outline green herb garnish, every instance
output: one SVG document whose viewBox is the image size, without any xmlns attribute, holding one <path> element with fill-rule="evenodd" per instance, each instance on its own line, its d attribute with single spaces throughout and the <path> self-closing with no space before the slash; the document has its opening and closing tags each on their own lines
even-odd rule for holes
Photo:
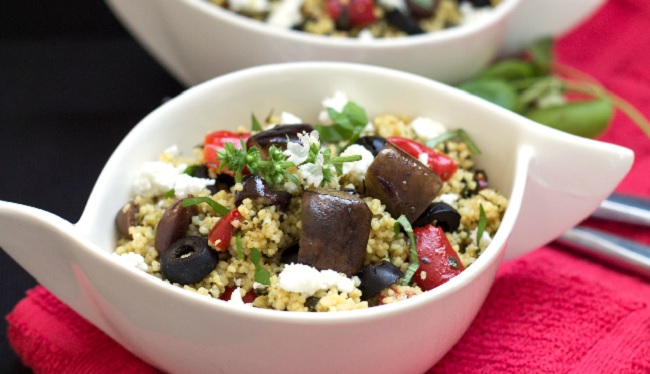
<svg viewBox="0 0 650 374">
<path fill-rule="evenodd" d="M 348 101 L 340 113 L 331 108 L 328 108 L 328 113 L 333 124 L 331 125 L 316 125 L 315 128 L 319 133 L 322 140 L 326 142 L 335 143 L 342 141 L 347 141 L 347 146 L 357 141 L 361 133 L 368 123 L 368 119 L 364 109 L 352 101 Z"/>
<path fill-rule="evenodd" d="M 284 183 L 287 179 L 292 180 L 292 175 L 285 169 L 296 166 L 295 164 L 287 161 L 282 149 L 272 145 L 269 149 L 269 160 L 262 160 L 258 147 L 252 147 L 247 149 L 245 143 L 241 140 L 241 149 L 237 149 L 233 143 L 228 142 L 224 144 L 224 148 L 217 151 L 218 159 L 220 163 L 220 171 L 226 168 L 231 171 L 235 172 L 235 181 L 240 182 L 243 177 L 243 169 L 248 168 L 251 173 L 260 175 L 269 184 L 271 188 L 278 184 Z M 297 183 L 297 178 L 293 177 Z"/>
<path fill-rule="evenodd" d="M 412 227 L 409 222 L 404 215 L 402 215 L 396 220 L 402 227 L 406 233 L 409 239 L 410 252 L 410 264 L 407 269 L 401 284 L 405 286 L 409 284 L 412 278 L 420 265 L 414 236 Z"/>
<path fill-rule="evenodd" d="M 167 199 L 168 198 L 173 197 L 175 194 L 175 190 L 172 188 L 163 195 L 163 198 Z"/>
<path fill-rule="evenodd" d="M 237 258 L 238 260 L 242 260 L 243 258 L 243 248 L 241 240 L 241 230 L 237 230 L 235 233 L 236 244 L 237 252 Z"/>
<path fill-rule="evenodd" d="M 487 223 L 487 219 L 484 210 L 482 203 L 479 206 L 479 218 L 477 230 L 476 240 L 476 244 L 479 249 L 480 249 L 480 241 L 482 237 Z"/>
<path fill-rule="evenodd" d="M 251 120 L 252 124 L 251 127 L 252 131 L 262 131 L 262 127 L 254 114 L 251 114 Z"/>
<path fill-rule="evenodd" d="M 195 197 L 193 198 L 184 198 L 181 204 L 182 207 L 186 207 L 199 204 L 204 203 L 208 204 L 215 212 L 221 216 L 224 216 L 230 212 L 230 210 L 215 201 L 209 197 Z"/>
<path fill-rule="evenodd" d="M 613 117 L 615 110 L 619 110 L 634 122 L 650 139 L 650 124 L 646 118 L 628 102 L 610 92 L 595 79 L 584 73 L 564 65 L 555 62 L 553 51 L 554 38 L 543 38 L 533 43 L 520 58 L 512 58 L 499 61 L 487 67 L 474 78 L 460 85 L 461 89 L 529 118 L 539 123 L 576 135 L 593 138 L 604 132 Z"/>
<path fill-rule="evenodd" d="M 452 139 L 457 139 L 463 142 L 467 147 L 471 154 L 476 155 L 482 153 L 476 144 L 466 132 L 462 129 L 456 129 L 458 130 L 451 131 L 430 139 L 425 142 L 425 145 L 430 148 L 435 148 L 439 144 Z"/>
<path fill-rule="evenodd" d="M 394 236 L 393 238 L 394 240 L 397 239 L 400 232 L 400 223 L 397 221 L 396 221 L 393 228 Z"/>
<path fill-rule="evenodd" d="M 254 248 L 253 248 L 251 252 L 251 260 L 255 266 L 254 281 L 261 284 L 266 285 L 270 285 L 270 275 L 269 271 L 262 266 L 260 262 L 262 257 L 262 255 L 260 251 Z"/>
</svg>

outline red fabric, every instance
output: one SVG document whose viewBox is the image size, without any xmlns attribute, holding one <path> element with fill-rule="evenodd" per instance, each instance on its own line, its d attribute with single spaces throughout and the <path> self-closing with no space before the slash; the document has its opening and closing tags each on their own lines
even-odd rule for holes
<svg viewBox="0 0 650 374">
<path fill-rule="evenodd" d="M 518 373 L 528 371 L 539 373 L 650 373 L 650 283 L 641 279 L 567 252 L 552 244 L 502 266 L 485 304 L 463 338 L 429 373 Z M 41 287 L 35 287 L 8 316 L 10 342 L 25 364 L 42 373 L 115 373 L 152 373 L 156 372 L 77 315 Z M 595 16 L 560 39 L 556 47 L 559 61 L 590 74 L 612 91 L 629 102 L 650 118 L 650 10 L 648 0 L 610 0 Z M 619 186 L 619 192 L 650 197 L 650 141 L 626 116 L 617 115 L 608 131 L 600 139 L 635 150 L 636 159 L 632 170 Z M 589 220 L 586 224 L 650 244 L 650 230 L 627 225 Z"/>
</svg>

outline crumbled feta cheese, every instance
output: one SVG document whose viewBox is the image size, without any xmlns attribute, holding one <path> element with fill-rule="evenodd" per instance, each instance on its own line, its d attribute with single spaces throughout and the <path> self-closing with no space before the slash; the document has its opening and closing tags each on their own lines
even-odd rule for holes
<svg viewBox="0 0 650 374">
<path fill-rule="evenodd" d="M 231 294 L 231 296 L 229 300 L 227 301 L 230 303 L 242 305 L 245 305 L 241 295 L 241 288 L 238 286 Z"/>
<path fill-rule="evenodd" d="M 113 257 L 114 256 L 119 259 L 120 262 L 128 266 L 130 266 L 142 271 L 147 271 L 148 267 L 142 255 L 132 252 L 128 252 L 120 255 L 116 254 L 118 253 L 113 253 Z"/>
<path fill-rule="evenodd" d="M 144 163 L 140 173 L 136 178 L 134 182 L 134 190 L 135 194 L 145 197 L 151 197 L 163 195 L 173 189 L 177 198 L 181 198 L 185 197 L 189 194 L 195 194 L 204 188 L 215 183 L 215 180 L 192 177 L 182 172 L 188 167 L 184 164 L 181 164 L 176 167 L 168 163 L 157 161 Z"/>
<path fill-rule="evenodd" d="M 486 249 L 490 243 L 491 243 L 492 239 L 490 235 L 487 231 L 483 231 L 482 235 L 478 243 L 479 245 L 479 249 L 482 251 Z M 470 232 L 470 236 L 473 242 L 476 242 L 476 238 L 478 233 L 478 227 Z"/>
<path fill-rule="evenodd" d="M 287 124 L 291 125 L 296 124 L 302 124 L 304 123 L 301 118 L 298 117 L 291 113 L 287 112 L 282 112 L 280 116 L 280 124 L 287 125 Z"/>
<path fill-rule="evenodd" d="M 364 41 L 368 41 L 373 40 L 375 39 L 372 33 L 369 29 L 364 29 L 360 31 L 357 36 L 357 39 Z"/>
<path fill-rule="evenodd" d="M 466 25 L 481 22 L 491 15 L 492 9 L 491 7 L 480 7 L 474 8 L 470 2 L 461 2 L 459 9 L 462 15 L 462 24 Z"/>
<path fill-rule="evenodd" d="M 451 206 L 455 206 L 457 204 L 459 197 L 459 195 L 454 193 L 446 193 L 438 196 L 438 200 L 447 204 Z"/>
<path fill-rule="evenodd" d="M 378 4 L 383 7 L 387 9 L 397 9 L 403 12 L 407 11 L 407 5 L 405 0 L 378 0 Z"/>
<path fill-rule="evenodd" d="M 179 156 L 180 154 L 180 152 L 177 145 L 172 145 L 163 151 L 163 155 L 168 158 L 171 159 L 172 159 Z"/>
<path fill-rule="evenodd" d="M 425 117 L 417 117 L 411 121 L 411 126 L 415 133 L 420 137 L 426 140 L 430 139 L 445 133 L 449 130 L 441 123 L 432 119 Z"/>
<path fill-rule="evenodd" d="M 320 271 L 310 266 L 302 264 L 288 264 L 279 275 L 278 286 L 287 291 L 300 293 L 304 293 L 310 296 L 314 294 L 319 290 L 326 290 L 334 286 L 341 292 L 351 292 L 354 288 L 354 281 L 332 270 L 324 270 Z"/>
<path fill-rule="evenodd" d="M 265 12 L 270 9 L 270 4 L 268 0 L 229 0 L 228 3 L 229 9 L 236 12 L 240 12 L 244 11 L 256 13 Z"/>
<path fill-rule="evenodd" d="M 342 157 L 357 155 L 361 155 L 361 160 L 352 162 L 343 162 L 342 175 L 348 175 L 350 180 L 354 184 L 362 185 L 368 168 L 375 158 L 370 151 L 361 145 L 356 144 L 352 144 L 343 151 L 340 155 Z"/>
<path fill-rule="evenodd" d="M 421 153 L 418 155 L 418 159 L 422 164 L 427 165 L 428 165 L 428 154 L 426 153 Z"/>
<path fill-rule="evenodd" d="M 319 121 L 322 123 L 331 123 L 327 108 L 331 108 L 337 112 L 341 112 L 347 103 L 348 99 L 344 92 L 339 91 L 335 91 L 334 96 L 327 98 L 322 101 L 322 105 L 324 109 L 319 113 Z"/>
<path fill-rule="evenodd" d="M 266 22 L 273 26 L 285 29 L 290 29 L 301 22 L 302 18 L 300 10 L 303 0 L 282 0 L 279 5 L 272 10 Z"/>
</svg>

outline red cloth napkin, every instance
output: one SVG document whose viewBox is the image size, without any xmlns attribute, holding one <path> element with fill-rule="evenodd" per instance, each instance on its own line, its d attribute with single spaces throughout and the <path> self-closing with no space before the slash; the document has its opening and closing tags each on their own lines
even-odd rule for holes
<svg viewBox="0 0 650 374">
<path fill-rule="evenodd" d="M 502 266 L 486 302 L 468 331 L 454 348 L 428 372 L 433 373 L 518 373 L 526 371 L 545 373 L 650 373 L 650 282 L 567 252 L 552 244 Z M 9 342 L 27 365 L 39 373 L 81 372 L 104 373 L 153 373 L 157 371 L 127 351 L 60 302 L 41 286 L 30 291 L 7 317 Z M 560 61 L 594 76 L 609 89 L 628 101 L 650 118 L 650 5 L 647 0 L 610 0 L 594 17 L 560 39 L 557 45 L 557 54 Z M 650 197 L 650 141 L 627 117 L 617 114 L 610 129 L 599 139 L 635 150 L 636 160 L 632 170 L 619 186 L 619 192 Z M 621 224 L 588 220 L 586 224 L 650 244 L 650 230 Z"/>
</svg>

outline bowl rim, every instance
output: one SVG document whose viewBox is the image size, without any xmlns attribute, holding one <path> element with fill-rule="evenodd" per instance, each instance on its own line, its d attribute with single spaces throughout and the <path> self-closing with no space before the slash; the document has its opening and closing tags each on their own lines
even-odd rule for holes
<svg viewBox="0 0 650 374">
<path fill-rule="evenodd" d="M 477 21 L 457 27 L 422 34 L 396 38 L 374 38 L 370 40 L 360 40 L 356 38 L 346 38 L 330 37 L 312 34 L 305 32 L 271 26 L 263 22 L 246 17 L 211 3 L 207 0 L 174 0 L 181 2 L 194 9 L 230 26 L 244 29 L 252 33 L 269 35 L 281 39 L 298 43 L 328 47 L 377 49 L 384 48 L 400 48 L 410 46 L 427 46 L 433 43 L 447 43 L 477 34 L 495 26 L 514 12 L 522 0 L 504 0 L 486 16 Z"/>
<path fill-rule="evenodd" d="M 359 319 L 370 320 L 387 318 L 393 315 L 425 307 L 466 287 L 496 262 L 500 262 L 505 252 L 508 239 L 515 225 L 524 191 L 527 171 L 527 159 L 519 157 L 513 167 L 516 169 L 512 181 L 509 203 L 516 194 L 518 198 L 516 205 L 509 204 L 500 227 L 489 246 L 484 252 L 471 266 L 449 281 L 432 291 L 427 291 L 416 297 L 390 304 L 358 310 L 340 311 L 329 313 L 291 313 L 286 311 L 272 310 L 239 305 L 225 305 L 230 303 L 201 295 L 170 284 L 142 271 L 124 265 L 110 253 L 88 240 L 84 240 L 86 245 L 91 244 L 96 255 L 109 257 L 111 265 L 123 269 L 118 271 L 132 272 L 134 278 L 154 287 L 174 298 L 182 298 L 185 302 L 211 309 L 221 313 L 285 323 L 356 323 Z M 132 133 L 146 132 L 168 112 L 184 107 L 198 97 L 217 91 L 215 87 L 242 80 L 254 80 L 262 76 L 276 75 L 282 72 L 296 72 L 296 69 L 309 70 L 326 68 L 331 71 L 345 71 L 380 76 L 386 76 L 392 80 L 396 79 L 411 84 L 425 86 L 452 96 L 453 100 L 480 107 L 482 111 L 496 112 L 496 115 L 527 124 L 525 119 L 453 87 L 418 75 L 388 68 L 355 63 L 333 62 L 294 62 L 251 67 L 217 77 L 185 90 L 182 94 L 165 102 L 142 119 L 125 138 L 129 138 Z M 83 222 L 82 227 L 78 227 L 82 233 L 93 217 L 86 217 L 88 204 L 78 224 Z M 93 190 L 88 202 L 97 199 Z M 123 142 L 116 149 L 123 153 Z"/>
</svg>

